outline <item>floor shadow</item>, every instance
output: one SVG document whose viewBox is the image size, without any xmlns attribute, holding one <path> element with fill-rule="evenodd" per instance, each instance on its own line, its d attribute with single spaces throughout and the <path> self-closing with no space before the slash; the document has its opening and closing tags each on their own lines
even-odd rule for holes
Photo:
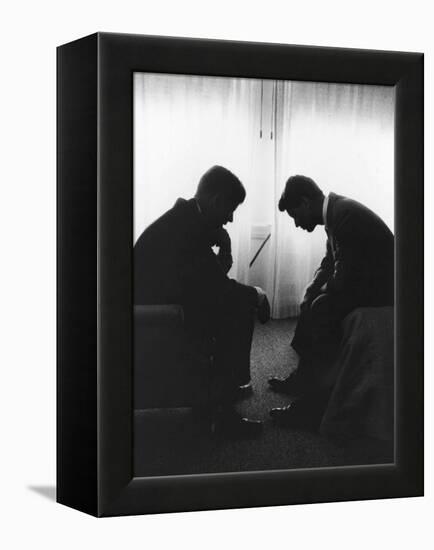
<svg viewBox="0 0 434 550">
<path fill-rule="evenodd" d="M 27 488 L 32 491 L 50 500 L 55 502 L 56 500 L 56 487 L 54 486 L 28 486 Z"/>
</svg>

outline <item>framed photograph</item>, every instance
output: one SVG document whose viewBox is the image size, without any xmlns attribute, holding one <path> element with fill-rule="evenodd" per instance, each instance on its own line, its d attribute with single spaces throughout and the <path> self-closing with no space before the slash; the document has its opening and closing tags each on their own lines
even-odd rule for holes
<svg viewBox="0 0 434 550">
<path fill-rule="evenodd" d="M 423 54 L 99 33 L 58 47 L 58 440 L 57 501 L 96 516 L 106 516 L 417 496 L 423 495 Z"/>
</svg>

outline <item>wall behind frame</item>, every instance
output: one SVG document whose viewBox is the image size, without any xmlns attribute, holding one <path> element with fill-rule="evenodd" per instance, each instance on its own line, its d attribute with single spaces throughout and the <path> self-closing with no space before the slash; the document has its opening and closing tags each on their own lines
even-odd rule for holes
<svg viewBox="0 0 434 550">
<path fill-rule="evenodd" d="M 159 4 L 130 1 L 119 3 L 78 1 L 72 4 L 43 1 L 8 4 L 4 9 L 2 60 L 2 159 L 0 166 L 3 196 L 1 201 L 2 269 L 1 299 L 3 335 L 0 358 L 5 376 L 1 389 L 2 457 L 4 522 L 0 538 L 9 541 L 9 547 L 64 549 L 102 547 L 112 549 L 140 544 L 152 548 L 203 548 L 205 540 L 209 549 L 248 547 L 252 549 L 298 547 L 346 549 L 387 548 L 432 547 L 433 483 L 431 461 L 427 461 L 427 496 L 423 499 L 403 499 L 387 501 L 327 504 L 248 510 L 95 520 L 53 503 L 51 498 L 55 477 L 55 105 L 55 46 L 99 30 L 109 31 L 297 43 L 333 46 L 422 51 L 426 52 L 426 85 L 432 91 L 434 45 L 427 2 L 420 0 L 393 3 L 366 0 L 363 4 L 336 0 L 296 3 L 272 0 L 268 2 L 223 0 L 219 3 L 187 0 L 181 2 L 160 0 Z M 434 280 L 433 257 L 433 185 L 426 185 L 426 281 Z M 426 93 L 426 182 L 432 182 L 432 93 Z M 432 369 L 427 367 L 427 455 L 432 457 L 433 380 Z M 426 284 L 426 334 L 433 334 L 433 283 Z M 430 367 L 434 361 L 432 339 L 426 338 L 426 364 Z"/>
</svg>

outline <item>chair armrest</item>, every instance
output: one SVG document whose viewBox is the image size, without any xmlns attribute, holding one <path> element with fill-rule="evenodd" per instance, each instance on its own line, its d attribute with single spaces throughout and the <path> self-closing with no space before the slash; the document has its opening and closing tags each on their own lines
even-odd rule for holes
<svg viewBox="0 0 434 550">
<path fill-rule="evenodd" d="M 167 327 L 169 329 L 175 329 L 183 326 L 184 322 L 184 315 L 182 306 L 178 305 L 134 305 L 134 319 L 135 327 L 138 329 L 151 326 L 155 328 Z"/>
</svg>

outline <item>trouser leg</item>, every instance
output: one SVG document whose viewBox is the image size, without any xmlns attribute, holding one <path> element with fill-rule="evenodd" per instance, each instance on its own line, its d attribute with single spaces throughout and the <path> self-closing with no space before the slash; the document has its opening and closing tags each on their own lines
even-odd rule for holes
<svg viewBox="0 0 434 550">
<path fill-rule="evenodd" d="M 216 331 L 214 363 L 214 369 L 217 399 L 224 403 L 234 402 L 237 389 L 240 385 L 244 385 L 250 381 L 250 356 L 254 326 L 254 310 L 250 307 L 246 307 L 242 304 L 238 304 L 220 318 Z"/>
<path fill-rule="evenodd" d="M 331 366 L 339 346 L 341 335 L 341 324 L 344 317 L 355 307 L 350 300 L 339 300 L 326 294 L 321 294 L 312 302 L 311 306 L 301 314 L 296 329 L 292 345 L 299 355 L 300 359 L 297 375 L 303 386 L 313 389 L 323 386 L 328 370 Z"/>
<path fill-rule="evenodd" d="M 312 347 L 312 329 L 311 312 L 309 307 L 300 313 L 295 330 L 291 345 L 300 357 L 306 356 L 310 351 Z"/>
</svg>

